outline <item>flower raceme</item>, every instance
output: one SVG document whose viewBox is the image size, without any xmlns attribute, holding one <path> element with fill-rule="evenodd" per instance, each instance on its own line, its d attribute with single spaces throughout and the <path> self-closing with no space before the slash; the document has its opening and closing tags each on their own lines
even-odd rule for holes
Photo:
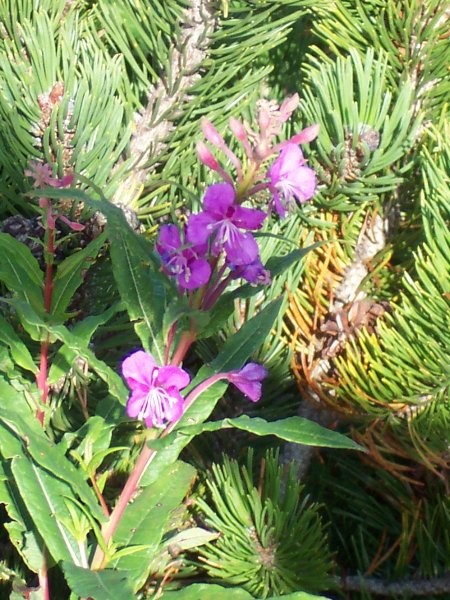
<svg viewBox="0 0 450 600">
<path fill-rule="evenodd" d="M 297 94 L 286 99 L 279 107 L 275 102 L 264 99 L 258 102 L 258 130 L 251 129 L 248 124 L 231 117 L 229 127 L 233 136 L 242 145 L 247 158 L 245 171 L 241 162 L 227 144 L 224 139 L 209 121 L 202 119 L 202 130 L 207 141 L 224 154 L 236 171 L 236 185 L 238 203 L 265 189 L 273 195 L 268 210 L 274 209 L 283 219 L 294 204 L 294 198 L 301 204 L 312 198 L 316 189 L 316 179 L 314 171 L 306 165 L 299 145 L 313 141 L 319 133 L 319 125 L 314 124 L 296 133 L 285 141 L 277 142 L 276 138 L 281 134 L 283 125 L 290 117 L 299 104 L 299 98 Z M 233 179 L 203 141 L 197 144 L 197 152 L 201 162 L 220 175 L 223 181 L 232 184 Z M 267 160 L 279 153 L 279 155 L 267 172 Z"/>
<path fill-rule="evenodd" d="M 219 380 L 227 380 L 232 383 L 252 402 L 256 402 L 260 399 L 262 391 L 262 381 L 267 375 L 267 370 L 261 365 L 254 363 L 249 363 L 239 370 L 212 375 L 192 390 L 185 400 L 179 392 L 190 383 L 190 377 L 184 369 L 172 365 L 158 366 L 152 355 L 140 350 L 127 357 L 122 364 L 122 374 L 131 391 L 127 404 L 127 413 L 129 417 L 143 420 L 146 426 L 162 428 L 178 421 L 187 407 L 203 392 Z"/>
</svg>

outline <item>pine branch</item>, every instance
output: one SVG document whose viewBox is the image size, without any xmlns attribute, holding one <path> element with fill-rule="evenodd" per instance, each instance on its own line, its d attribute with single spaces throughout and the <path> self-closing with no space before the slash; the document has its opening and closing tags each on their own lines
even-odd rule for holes
<svg viewBox="0 0 450 600">
<path fill-rule="evenodd" d="M 432 595 L 442 595 L 450 592 L 450 572 L 442 576 L 428 579 L 416 579 L 388 582 L 379 578 L 368 578 L 357 576 L 350 576 L 342 578 L 339 583 L 340 588 L 344 591 L 349 592 L 368 592 L 374 595 L 381 596 L 396 596 L 400 597 L 411 596 L 423 596 L 427 598 Z"/>
<path fill-rule="evenodd" d="M 135 118 L 136 128 L 130 144 L 131 159 L 135 161 L 129 175 L 121 185 L 114 196 L 114 201 L 129 205 L 135 200 L 147 177 L 151 168 L 148 164 L 152 156 L 159 156 L 166 146 L 165 142 L 174 128 L 173 121 L 179 114 L 180 106 L 188 99 L 188 91 L 200 77 L 199 70 L 204 59 L 216 21 L 213 15 L 213 3 L 208 0 L 192 0 L 190 8 L 185 11 L 180 36 L 170 54 L 165 76 L 150 87 L 146 106 Z"/>
</svg>

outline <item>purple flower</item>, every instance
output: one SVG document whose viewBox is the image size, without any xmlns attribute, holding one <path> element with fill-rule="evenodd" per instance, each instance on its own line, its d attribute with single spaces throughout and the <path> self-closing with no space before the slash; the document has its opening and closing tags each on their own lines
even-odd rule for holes
<svg viewBox="0 0 450 600">
<path fill-rule="evenodd" d="M 232 383 L 246 396 L 253 402 L 257 402 L 261 396 L 261 391 L 262 381 L 267 375 L 267 369 L 259 364 L 253 363 L 249 363 L 238 371 L 233 371 L 227 374 L 227 379 Z"/>
<path fill-rule="evenodd" d="M 223 248 L 227 256 L 228 261 L 236 265 L 243 265 L 253 262 L 258 256 L 258 246 L 254 237 L 246 230 L 255 230 L 260 228 L 266 216 L 265 211 L 243 207 L 235 202 L 235 191 L 232 185 L 228 183 L 220 183 L 209 186 L 203 200 L 203 212 L 190 216 L 187 228 L 187 240 L 195 245 L 203 244 L 212 238 L 212 244 L 211 248 L 213 255 L 218 256 Z"/>
<path fill-rule="evenodd" d="M 122 373 L 131 391 L 126 410 L 129 417 L 144 420 L 147 427 L 162 427 L 171 422 L 175 422 L 182 416 L 184 400 L 179 391 L 189 384 L 190 376 L 182 369 L 175 366 L 165 366 L 159 367 L 151 355 L 143 351 L 136 351 L 122 362 Z"/>
<path fill-rule="evenodd" d="M 227 264 L 231 271 L 231 275 L 232 279 L 237 279 L 241 278 L 245 279 L 248 283 L 256 285 L 267 285 L 271 283 L 270 273 L 264 266 L 261 261 L 259 255 L 253 262 L 246 265 L 241 265 Z"/>
<path fill-rule="evenodd" d="M 305 166 L 305 161 L 301 149 L 295 144 L 287 143 L 282 149 L 279 156 L 274 162 L 268 171 L 269 187 L 273 194 L 273 204 L 275 209 L 281 217 L 285 216 L 288 209 L 292 203 L 294 196 L 300 203 L 304 203 L 314 195 L 316 187 L 316 177 L 314 171 L 310 168 Z"/>
<path fill-rule="evenodd" d="M 165 225 L 160 228 L 158 240 L 155 247 L 157 251 L 160 255 L 163 263 L 163 270 L 170 276 L 175 277 L 180 288 L 191 290 L 199 288 L 203 286 L 209 281 L 211 274 L 211 268 L 206 259 L 198 256 L 198 254 L 207 249 L 205 244 L 203 248 L 197 247 L 183 246 L 178 228 L 174 225 Z"/>
</svg>

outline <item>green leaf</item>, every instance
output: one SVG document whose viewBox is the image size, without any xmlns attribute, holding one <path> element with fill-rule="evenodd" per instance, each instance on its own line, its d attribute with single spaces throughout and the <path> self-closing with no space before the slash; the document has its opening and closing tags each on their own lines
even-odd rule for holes
<svg viewBox="0 0 450 600">
<path fill-rule="evenodd" d="M 0 421 L 6 432 L 0 439 L 1 454 L 5 457 L 21 456 L 25 450 L 34 459 L 37 464 L 49 473 L 53 473 L 60 480 L 62 485 L 68 485 L 73 491 L 88 508 L 93 517 L 103 521 L 103 514 L 98 504 L 96 496 L 83 478 L 81 474 L 67 458 L 62 447 L 54 444 L 48 439 L 32 413 L 23 395 L 6 382 L 0 378 L 0 395 L 2 406 Z"/>
<path fill-rule="evenodd" d="M 210 366 L 203 366 L 186 391 L 187 393 L 208 377 L 215 373 L 219 373 L 241 368 L 247 360 L 264 342 L 272 327 L 275 320 L 279 315 L 282 303 L 282 297 L 270 303 L 251 319 L 244 323 L 238 331 L 226 341 L 222 349 Z M 184 414 L 180 420 L 178 427 L 201 423 L 208 418 L 217 402 L 222 396 L 228 386 L 227 382 L 219 381 L 206 390 Z M 188 444 L 192 436 L 177 436 L 173 443 L 157 454 L 141 480 L 141 485 L 145 486 L 156 479 L 163 468 L 172 463 L 177 459 L 182 449 Z"/>
<path fill-rule="evenodd" d="M 220 535 L 220 533 L 211 531 L 198 527 L 191 527 L 191 528 L 182 530 L 168 540 L 168 545 L 177 549 L 183 551 L 198 547 L 217 539 Z"/>
<path fill-rule="evenodd" d="M 266 421 L 258 417 L 252 418 L 246 415 L 234 419 L 226 418 L 219 421 L 202 423 L 191 426 L 181 426 L 172 433 L 161 439 L 152 441 L 150 445 L 159 450 L 172 444 L 178 435 L 185 435 L 191 438 L 204 432 L 211 432 L 224 429 L 235 428 L 260 436 L 272 435 L 289 442 L 311 446 L 358 450 L 365 451 L 362 447 L 351 439 L 337 432 L 327 429 L 312 421 L 296 416 L 276 421 Z"/>
<path fill-rule="evenodd" d="M 91 242 L 83 249 L 66 258 L 63 262 L 58 265 L 57 271 L 54 280 L 53 285 L 51 312 L 53 318 L 63 321 L 65 318 L 65 312 L 72 299 L 75 292 L 83 282 L 84 278 L 84 273 L 93 263 L 106 239 L 106 234 L 103 233 Z"/>
<path fill-rule="evenodd" d="M 18 298 L 32 306 L 37 313 L 42 313 L 44 309 L 43 302 L 43 275 L 38 262 L 34 257 L 28 247 L 18 241 L 10 235 L 5 233 L 0 233 L 0 253 L 1 257 L 0 266 L 0 278 L 12 293 L 14 291 Z"/>
<path fill-rule="evenodd" d="M 116 303 L 101 314 L 88 316 L 81 321 L 75 324 L 70 331 L 72 336 L 75 336 L 79 344 L 83 344 L 84 348 L 88 349 L 92 337 L 99 327 L 106 323 L 117 313 L 125 309 L 121 303 Z M 68 373 L 79 353 L 69 344 L 64 344 L 58 351 L 52 361 L 48 376 L 48 383 L 52 384 Z"/>
<path fill-rule="evenodd" d="M 62 565 L 65 576 L 71 590 L 79 596 L 85 598 L 90 598 L 94 600 L 134 600 L 135 596 L 129 584 L 127 574 L 123 571 L 116 571 L 111 569 L 107 569 L 99 571 L 94 571 L 84 568 L 78 567 L 71 563 L 64 561 Z"/>
<path fill-rule="evenodd" d="M 9 323 L 0 315 L 0 340 L 10 347 L 12 357 L 17 365 L 32 372 L 35 375 L 37 371 L 37 367 L 27 347 L 17 334 Z"/>
<path fill-rule="evenodd" d="M 170 286 L 168 278 L 159 271 L 159 266 L 154 256 L 152 244 L 142 236 L 135 233 L 128 224 L 122 211 L 107 202 L 108 206 L 105 213 L 108 220 L 107 232 L 111 245 L 111 256 L 114 275 L 121 297 L 125 304 L 131 320 L 135 322 L 135 329 L 145 349 L 154 355 L 159 364 L 164 364 L 164 341 L 162 333 L 162 327 Z M 102 213 L 105 205 L 102 204 Z"/>
<path fill-rule="evenodd" d="M 68 560 L 77 564 L 82 564 L 82 558 L 78 541 L 69 529 L 67 525 L 72 522 L 72 517 L 67 507 L 65 499 L 72 497 L 72 491 L 69 485 L 38 465 L 30 458 L 22 456 L 13 458 L 11 466 L 12 472 L 18 489 L 35 525 L 45 542 L 47 548 L 55 561 Z M 72 510 L 76 510 L 74 504 Z M 55 464 L 55 469 L 59 468 Z"/>
<path fill-rule="evenodd" d="M 254 597 L 244 589 L 235 587 L 228 588 L 215 584 L 194 584 L 177 591 L 165 591 L 164 598 L 176 600 L 197 600 L 201 598 L 203 600 L 230 600 L 231 597 L 234 600 L 253 600 Z M 313 595 L 305 592 L 295 592 L 287 595 L 267 598 L 267 600 L 328 600 L 326 597 Z"/>
<path fill-rule="evenodd" d="M 16 303 L 20 309 L 23 318 L 31 328 L 38 328 L 47 332 L 52 336 L 57 338 L 65 344 L 77 355 L 85 359 L 91 367 L 108 386 L 109 391 L 121 404 L 125 404 L 128 396 L 128 391 L 120 376 L 105 363 L 97 358 L 93 352 L 85 345 L 84 341 L 63 325 L 54 325 L 43 320 L 34 312 L 30 306 L 23 303 Z M 93 317 L 94 321 L 97 317 Z"/>
<path fill-rule="evenodd" d="M 39 571 L 45 563 L 43 552 L 43 544 L 42 539 L 37 532 L 24 503 L 18 491 L 13 478 L 9 464 L 5 460 L 0 466 L 0 503 L 4 505 L 10 519 L 10 521 L 4 524 L 11 541 L 21 556 L 28 568 L 35 572 Z M 15 437 L 0 424 L 0 434 L 3 438 L 9 435 Z"/>
<path fill-rule="evenodd" d="M 113 539 L 115 545 L 119 547 L 146 546 L 141 550 L 112 562 L 115 568 L 128 571 L 134 583 L 134 590 L 139 589 L 144 583 L 152 567 L 152 563 L 168 524 L 170 516 L 173 510 L 178 507 L 192 484 L 196 472 L 193 467 L 180 461 L 178 461 L 165 469 L 154 483 L 142 490 L 138 496 L 127 507 L 117 529 Z"/>
<path fill-rule="evenodd" d="M 283 299 L 280 297 L 267 305 L 254 317 L 245 323 L 234 335 L 227 339 L 218 355 L 210 365 L 210 369 L 215 373 L 224 372 L 241 368 L 247 360 L 264 342 L 280 312 Z M 205 379 L 200 372 L 195 379 L 191 386 L 192 387 L 198 383 L 201 378 Z"/>
</svg>

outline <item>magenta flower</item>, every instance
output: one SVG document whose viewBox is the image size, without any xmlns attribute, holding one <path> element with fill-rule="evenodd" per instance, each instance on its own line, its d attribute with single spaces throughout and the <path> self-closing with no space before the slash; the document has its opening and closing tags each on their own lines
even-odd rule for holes
<svg viewBox="0 0 450 600">
<path fill-rule="evenodd" d="M 161 257 L 163 264 L 163 269 L 167 275 L 175 277 L 180 288 L 190 290 L 196 289 L 202 287 L 209 281 L 211 274 L 211 268 L 206 259 L 198 256 L 206 251 L 206 245 L 194 247 L 190 245 L 183 245 L 182 243 L 179 229 L 174 225 L 163 225 L 160 229 L 158 240 L 155 246 L 157 251 Z"/>
<path fill-rule="evenodd" d="M 261 395 L 262 380 L 267 376 L 267 369 L 261 365 L 254 363 L 249 363 L 240 370 L 231 372 L 227 374 L 227 379 L 237 387 L 247 398 L 253 402 L 256 402 L 260 399 Z"/>
<path fill-rule="evenodd" d="M 300 203 L 304 203 L 314 195 L 316 188 L 316 177 L 314 171 L 310 168 L 305 166 L 305 161 L 301 149 L 295 144 L 287 143 L 282 149 L 279 156 L 274 162 L 268 171 L 269 187 L 273 194 L 273 205 L 277 213 L 283 218 L 293 202 L 294 196 Z"/>
<path fill-rule="evenodd" d="M 151 355 L 143 351 L 136 351 L 122 362 L 122 373 L 131 391 L 127 404 L 127 413 L 129 417 L 144 420 L 147 427 L 163 427 L 168 423 L 176 422 L 182 416 L 184 400 L 179 391 L 189 384 L 190 378 L 187 372 L 177 366 L 165 366 L 159 367 Z"/>
<path fill-rule="evenodd" d="M 248 231 L 260 228 L 266 216 L 265 211 L 243 207 L 235 202 L 235 191 L 232 185 L 228 183 L 220 183 L 209 186 L 203 200 L 203 212 L 190 216 L 187 228 L 187 240 L 196 246 L 212 240 L 211 252 L 217 257 L 223 249 L 227 256 L 228 261 L 236 265 L 241 265 L 253 262 L 258 256 L 258 246 L 255 239 Z"/>
<path fill-rule="evenodd" d="M 270 273 L 264 266 L 261 261 L 259 255 L 254 261 L 246 265 L 238 265 L 228 264 L 231 274 L 232 279 L 237 279 L 241 278 L 246 280 L 249 283 L 255 285 L 267 285 L 271 283 Z"/>
</svg>

